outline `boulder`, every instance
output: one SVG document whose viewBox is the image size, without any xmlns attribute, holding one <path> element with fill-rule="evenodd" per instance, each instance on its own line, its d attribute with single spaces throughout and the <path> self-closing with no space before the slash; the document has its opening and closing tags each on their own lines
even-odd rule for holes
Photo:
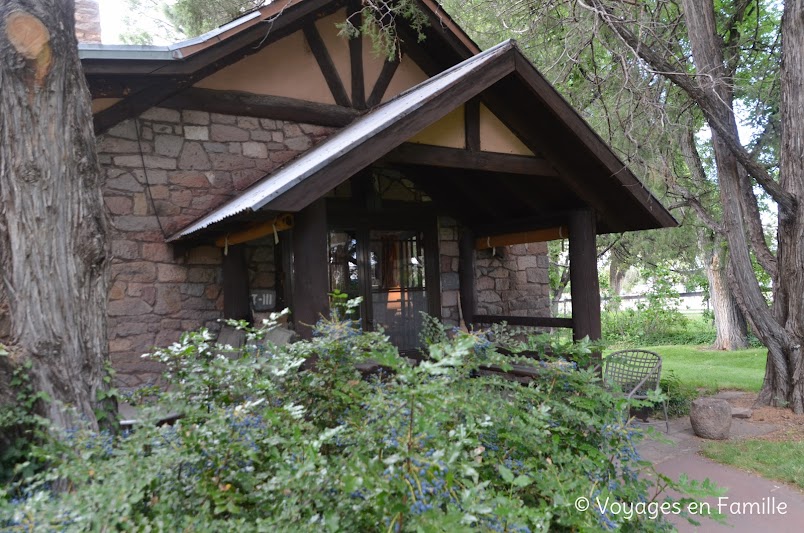
<svg viewBox="0 0 804 533">
<path fill-rule="evenodd" d="M 690 419 L 694 433 L 700 438 L 716 440 L 724 440 L 728 438 L 732 421 L 731 408 L 728 402 L 722 399 L 710 398 L 702 398 L 693 401 L 690 413 Z"/>
</svg>

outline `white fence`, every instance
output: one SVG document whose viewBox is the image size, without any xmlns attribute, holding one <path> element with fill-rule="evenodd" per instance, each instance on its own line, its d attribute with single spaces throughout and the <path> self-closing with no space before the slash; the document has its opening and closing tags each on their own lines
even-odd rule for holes
<svg viewBox="0 0 804 533">
<path fill-rule="evenodd" d="M 697 314 L 709 310 L 709 300 L 705 299 L 703 291 L 679 293 L 679 310 L 685 314 Z M 647 296 L 643 294 L 637 295 L 625 295 L 620 297 L 620 309 L 636 308 L 639 302 L 647 303 Z M 572 312 L 572 302 L 570 298 L 560 300 L 558 304 L 558 316 L 570 316 Z M 608 298 L 601 298 L 602 308 L 605 310 L 610 299 Z"/>
</svg>

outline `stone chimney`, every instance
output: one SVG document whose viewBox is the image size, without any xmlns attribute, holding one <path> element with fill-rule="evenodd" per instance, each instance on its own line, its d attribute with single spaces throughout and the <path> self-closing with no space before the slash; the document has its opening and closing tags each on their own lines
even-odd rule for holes
<svg viewBox="0 0 804 533">
<path fill-rule="evenodd" d="M 101 43 L 101 29 L 100 12 L 98 0 L 75 0 L 75 14 L 76 36 L 79 43 Z"/>
</svg>

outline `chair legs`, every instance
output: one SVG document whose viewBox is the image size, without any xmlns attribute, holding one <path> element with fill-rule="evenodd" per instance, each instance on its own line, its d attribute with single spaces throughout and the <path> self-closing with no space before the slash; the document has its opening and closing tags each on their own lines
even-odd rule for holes
<svg viewBox="0 0 804 533">
<path fill-rule="evenodd" d="M 666 425 L 666 433 L 670 434 L 669 433 L 669 428 L 668 407 L 668 403 L 666 399 L 662 403 L 663 407 Z"/>
</svg>

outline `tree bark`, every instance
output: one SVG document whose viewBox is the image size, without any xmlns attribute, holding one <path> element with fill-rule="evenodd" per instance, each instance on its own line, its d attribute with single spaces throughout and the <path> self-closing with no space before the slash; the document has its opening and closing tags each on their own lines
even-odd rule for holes
<svg viewBox="0 0 804 533">
<path fill-rule="evenodd" d="M 613 251 L 610 262 L 609 269 L 610 295 L 611 299 L 609 303 L 609 309 L 614 310 L 619 310 L 621 303 L 619 297 L 621 296 L 623 284 L 628 269 L 628 265 L 623 264 Z"/>
<path fill-rule="evenodd" d="M 706 260 L 705 268 L 709 286 L 710 300 L 712 304 L 716 334 L 716 340 L 711 349 L 730 351 L 746 348 L 748 344 L 747 339 L 747 324 L 744 316 L 728 284 L 727 264 L 728 258 L 728 253 L 716 237 L 714 242 L 706 243 L 701 249 L 708 248 L 705 254 Z"/>
<path fill-rule="evenodd" d="M 562 269 L 560 278 L 558 282 L 558 286 L 554 288 L 551 288 L 551 316 L 555 317 L 559 315 L 559 304 L 564 294 L 564 292 L 570 280 L 570 273 L 569 266 L 563 265 L 556 265 L 557 267 Z"/>
<path fill-rule="evenodd" d="M 0 286 L 1 320 L 0 341 L 9 348 L 11 366 L 30 361 L 33 386 L 49 398 L 42 410 L 57 427 L 69 427 L 80 424 L 98 428 L 96 410 L 107 411 L 114 405 L 98 399 L 107 388 L 108 343 L 106 333 L 106 308 L 108 277 L 107 225 L 100 188 L 100 173 L 92 127 L 89 93 L 81 67 L 74 30 L 74 0 L 4 0 L 0 5 L 0 208 L 0 264 L 2 279 Z"/>
<path fill-rule="evenodd" d="M 804 201 L 804 99 L 804 0 L 785 0 L 781 29 L 782 40 L 781 95 L 780 113 L 782 124 L 781 139 L 780 186 L 797 200 L 793 213 L 780 213 L 778 232 L 778 275 L 774 289 L 774 303 L 773 308 L 776 318 L 789 334 L 790 340 L 779 349 L 769 347 L 768 363 L 765 378 L 758 402 L 765 404 L 787 404 L 797 413 L 804 413 L 804 368 L 801 345 L 804 340 Z"/>
</svg>

